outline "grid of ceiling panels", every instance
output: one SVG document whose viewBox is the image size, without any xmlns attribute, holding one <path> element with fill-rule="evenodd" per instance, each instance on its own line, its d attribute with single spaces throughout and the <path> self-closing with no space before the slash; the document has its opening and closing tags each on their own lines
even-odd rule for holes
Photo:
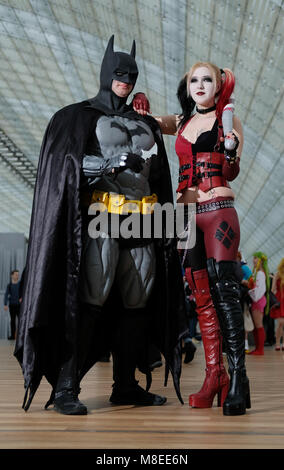
<svg viewBox="0 0 284 470">
<path fill-rule="evenodd" d="M 153 112 L 159 114 L 180 112 L 175 95 L 179 80 L 192 64 L 199 60 L 209 60 L 223 67 L 233 68 L 236 75 L 236 113 L 242 120 L 245 138 L 240 175 L 233 185 L 237 198 L 237 208 L 241 224 L 241 248 L 246 257 L 250 257 L 253 251 L 261 249 L 269 255 L 273 270 L 284 255 L 283 228 L 284 219 L 283 198 L 284 157 L 283 152 L 283 0 L 177 0 L 83 0 L 0 0 L 0 128 L 31 164 L 36 167 L 43 134 L 49 119 L 56 110 L 70 103 L 94 96 L 98 89 L 101 60 L 109 37 L 115 33 L 115 49 L 129 51 L 134 37 L 137 43 L 137 57 L 140 73 L 135 91 L 144 90 L 150 99 Z M 27 235 L 32 201 L 32 191 L 1 158 L 0 163 L 0 231 L 20 231 Z M 174 149 L 174 138 L 166 137 L 174 188 L 177 180 L 178 164 Z"/>
</svg>

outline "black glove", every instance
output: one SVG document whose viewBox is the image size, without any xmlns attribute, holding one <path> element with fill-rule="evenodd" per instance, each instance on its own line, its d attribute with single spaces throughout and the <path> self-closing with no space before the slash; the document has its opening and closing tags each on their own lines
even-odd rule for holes
<svg viewBox="0 0 284 470">
<path fill-rule="evenodd" d="M 119 172 L 123 171 L 128 168 L 132 170 L 136 173 L 139 173 L 143 168 L 143 164 L 145 163 L 144 159 L 140 156 L 136 154 L 130 153 L 125 153 L 120 156 L 118 171 Z"/>
<path fill-rule="evenodd" d="M 113 158 L 105 159 L 98 157 L 94 155 L 84 155 L 82 167 L 84 175 L 89 178 L 92 177 L 101 177 L 105 175 L 116 174 L 129 168 L 138 173 L 142 170 L 144 161 L 142 157 L 136 154 L 130 153 L 125 153 L 121 155 Z"/>
</svg>

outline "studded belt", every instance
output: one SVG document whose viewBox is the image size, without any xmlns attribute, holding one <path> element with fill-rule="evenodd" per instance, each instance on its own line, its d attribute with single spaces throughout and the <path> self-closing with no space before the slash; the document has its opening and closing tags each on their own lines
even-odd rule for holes
<svg viewBox="0 0 284 470">
<path fill-rule="evenodd" d="M 197 202 L 196 207 L 196 214 L 202 214 L 200 213 L 215 211 L 220 209 L 229 208 L 234 208 L 234 200 L 230 199 L 226 199 L 224 200 L 206 203 L 198 204 Z"/>
</svg>

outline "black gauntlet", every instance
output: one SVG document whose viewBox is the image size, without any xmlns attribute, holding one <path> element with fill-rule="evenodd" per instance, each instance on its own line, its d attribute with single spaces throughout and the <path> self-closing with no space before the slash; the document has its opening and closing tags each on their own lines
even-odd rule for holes
<svg viewBox="0 0 284 470">
<path fill-rule="evenodd" d="M 116 174 L 129 168 L 137 173 L 142 170 L 144 161 L 143 158 L 136 154 L 130 153 L 126 153 L 112 158 L 106 159 L 92 155 L 84 155 L 82 166 L 82 169 L 85 176 L 89 178 L 93 177 L 101 177 L 107 175 Z"/>
</svg>

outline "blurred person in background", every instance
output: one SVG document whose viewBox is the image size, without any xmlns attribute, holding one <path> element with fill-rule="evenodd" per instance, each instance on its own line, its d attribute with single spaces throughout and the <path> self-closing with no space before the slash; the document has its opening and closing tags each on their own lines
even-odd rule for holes
<svg viewBox="0 0 284 470">
<path fill-rule="evenodd" d="M 264 355 L 265 331 L 263 324 L 263 316 L 269 314 L 269 302 L 270 280 L 267 260 L 267 256 L 263 252 L 259 251 L 253 254 L 253 272 L 248 284 L 249 288 L 249 294 L 252 300 L 251 311 L 254 324 L 254 328 L 253 332 L 255 345 L 255 349 L 248 354 L 253 355 Z"/>
<path fill-rule="evenodd" d="M 253 322 L 251 317 L 250 310 L 251 300 L 248 294 L 248 281 L 252 275 L 252 271 L 251 270 L 244 259 L 240 251 L 238 251 L 237 260 L 240 266 L 242 278 L 240 283 L 241 295 L 241 304 L 244 316 L 245 336 L 245 351 L 249 353 L 249 347 L 248 336 L 249 332 L 253 330 L 254 328 Z"/>
<path fill-rule="evenodd" d="M 284 258 L 282 258 L 278 266 L 277 271 L 273 279 L 272 286 L 272 292 L 276 297 L 279 303 L 271 307 L 270 314 L 270 318 L 276 319 L 277 323 L 276 331 L 275 333 L 276 337 L 276 341 L 275 350 L 280 352 L 281 348 L 280 342 L 282 337 L 282 351 L 284 351 L 284 329 L 283 331 L 284 325 Z"/>
<path fill-rule="evenodd" d="M 6 312 L 9 308 L 10 318 L 10 336 L 7 338 L 10 340 L 14 340 L 16 336 L 16 322 L 19 317 L 20 309 L 20 288 L 19 275 L 19 271 L 15 269 L 11 273 L 11 280 L 7 286 L 6 291 L 4 297 L 4 309 Z"/>
</svg>

